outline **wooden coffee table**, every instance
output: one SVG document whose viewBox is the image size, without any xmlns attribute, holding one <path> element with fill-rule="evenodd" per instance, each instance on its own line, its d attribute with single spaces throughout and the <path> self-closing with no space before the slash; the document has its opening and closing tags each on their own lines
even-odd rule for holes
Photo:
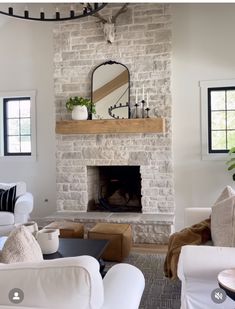
<svg viewBox="0 0 235 309">
<path fill-rule="evenodd" d="M 227 269 L 222 271 L 221 271 L 218 276 L 218 281 L 220 288 L 222 288 L 231 299 L 235 300 L 235 269 Z"/>
<path fill-rule="evenodd" d="M 101 257 L 108 244 L 109 240 L 97 240 L 89 239 L 67 238 L 60 238 L 59 241 L 59 248 L 57 252 L 52 254 L 44 254 L 43 256 L 45 260 L 61 258 L 68 257 L 72 257 L 84 255 L 88 255 L 93 257 L 97 259 L 99 261 L 100 265 L 100 271 L 102 276 L 106 275 L 105 274 L 105 264 Z"/>
</svg>

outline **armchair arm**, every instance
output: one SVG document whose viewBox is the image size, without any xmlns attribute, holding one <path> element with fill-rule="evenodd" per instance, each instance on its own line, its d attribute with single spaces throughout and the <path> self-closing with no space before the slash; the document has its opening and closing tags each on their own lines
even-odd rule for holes
<svg viewBox="0 0 235 309">
<path fill-rule="evenodd" d="M 24 297 L 23 308 L 60 309 L 76 309 L 81 308 L 100 309 L 103 302 L 103 285 L 102 278 L 99 272 L 99 263 L 95 258 L 88 256 L 81 256 L 77 257 L 65 258 L 50 260 L 45 260 L 41 262 L 35 263 L 0 264 L 0 308 L 11 308 L 11 303 L 8 297 L 9 291 L 14 288 L 20 288 L 24 293 Z"/>
<path fill-rule="evenodd" d="M 32 212 L 33 208 L 33 196 L 31 193 L 27 192 L 16 199 L 14 214 L 15 216 L 15 223 L 23 223 L 27 222 L 30 213 Z"/>
<path fill-rule="evenodd" d="M 211 294 L 214 289 L 219 288 L 217 277 L 221 270 L 231 268 L 235 268 L 235 248 L 206 246 L 195 246 L 187 245 L 182 247 L 178 264 L 178 276 L 181 281 L 181 309 L 188 309 L 215 308 L 215 303 L 212 301 Z M 234 309 L 234 301 L 228 297 L 227 297 L 224 303 L 222 304 L 223 308 L 230 309 Z"/>
<path fill-rule="evenodd" d="M 199 246 L 187 245 L 182 247 L 179 259 L 178 270 L 178 275 L 180 279 L 187 277 L 201 278 L 201 280 L 209 280 L 213 279 L 217 282 L 217 277 L 220 271 L 229 268 L 235 268 L 235 248 L 231 247 L 204 246 Z"/>
<path fill-rule="evenodd" d="M 145 281 L 144 277 L 142 273 L 139 269 L 134 266 L 125 263 L 121 263 L 113 266 L 107 273 L 103 280 L 104 288 L 104 303 L 101 309 L 118 309 L 123 308 L 134 309 L 138 309 L 145 285 Z"/>
</svg>

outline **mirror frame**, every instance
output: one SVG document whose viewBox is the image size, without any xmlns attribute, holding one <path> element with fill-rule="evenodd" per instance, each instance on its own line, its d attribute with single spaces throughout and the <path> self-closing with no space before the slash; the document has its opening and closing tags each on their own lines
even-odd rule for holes
<svg viewBox="0 0 235 309">
<path fill-rule="evenodd" d="M 96 106 L 95 105 L 93 102 L 93 77 L 96 70 L 100 67 L 104 65 L 108 65 L 117 64 L 121 65 L 126 68 L 126 69 L 128 73 L 128 103 L 128 118 L 124 118 L 126 119 L 130 119 L 131 114 L 130 109 L 130 74 L 129 70 L 127 66 L 119 62 L 111 60 L 108 61 L 104 62 L 95 67 L 92 72 L 91 79 L 91 97 L 92 105 Z M 108 120 L 116 119 L 118 118 L 112 118 Z M 92 120 L 92 116 L 91 114 L 91 118 Z M 120 118 L 118 119 L 123 119 L 121 118 Z"/>
</svg>

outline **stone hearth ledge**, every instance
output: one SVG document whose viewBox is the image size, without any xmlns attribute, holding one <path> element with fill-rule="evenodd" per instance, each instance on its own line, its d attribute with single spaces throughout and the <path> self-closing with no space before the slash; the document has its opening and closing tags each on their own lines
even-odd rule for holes
<svg viewBox="0 0 235 309">
<path fill-rule="evenodd" d="M 137 244 L 140 243 L 146 243 L 167 244 L 170 236 L 173 231 L 174 219 L 174 215 L 170 214 L 157 214 L 125 213 L 97 212 L 62 212 L 57 212 L 44 218 L 36 218 L 34 219 L 38 224 L 40 228 L 56 220 L 70 220 L 84 224 L 85 236 L 86 236 L 88 230 L 92 228 L 95 224 L 99 222 L 120 223 L 126 223 L 131 224 L 132 228 L 133 238 L 133 242 Z"/>
</svg>

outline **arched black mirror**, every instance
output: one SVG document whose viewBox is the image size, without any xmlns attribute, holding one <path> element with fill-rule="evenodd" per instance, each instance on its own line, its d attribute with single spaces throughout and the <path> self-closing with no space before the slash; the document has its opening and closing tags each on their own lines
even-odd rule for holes
<svg viewBox="0 0 235 309">
<path fill-rule="evenodd" d="M 92 119 L 121 119 L 130 117 L 130 110 L 129 106 L 130 100 L 130 76 L 128 68 L 124 65 L 120 63 L 113 61 L 108 61 L 97 66 L 94 70 L 92 74 L 91 83 L 91 96 L 92 102 L 95 106 L 96 114 L 92 114 Z"/>
</svg>

